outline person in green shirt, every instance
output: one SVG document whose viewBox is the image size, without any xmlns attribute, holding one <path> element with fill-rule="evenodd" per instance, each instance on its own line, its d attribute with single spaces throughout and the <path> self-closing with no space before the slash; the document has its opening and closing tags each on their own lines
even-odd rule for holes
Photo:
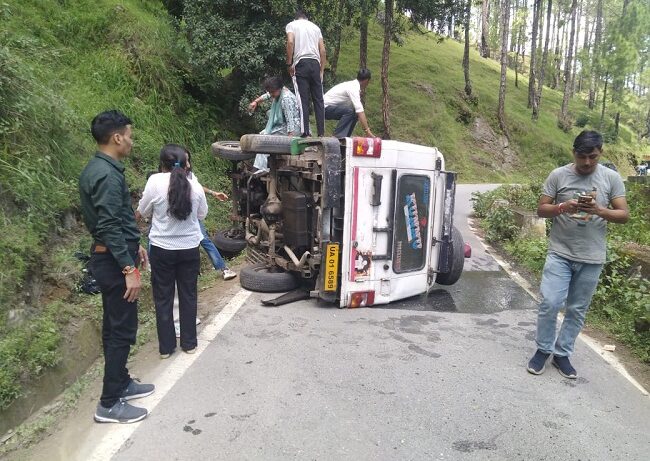
<svg viewBox="0 0 650 461">
<path fill-rule="evenodd" d="M 102 336 L 105 363 L 102 394 L 93 419 L 98 422 L 132 423 L 143 419 L 149 414 L 146 409 L 130 405 L 125 401 L 146 396 L 154 392 L 153 384 L 142 384 L 130 378 L 126 365 L 131 345 L 135 344 L 138 323 L 137 302 L 141 287 L 140 275 L 137 266 L 147 267 L 147 253 L 140 244 L 140 235 L 131 204 L 131 198 L 125 179 L 123 161 L 130 153 L 133 146 L 131 120 L 120 112 L 114 110 L 101 113 L 94 118 L 91 124 L 91 133 L 97 143 L 97 151 L 87 164 L 79 179 L 81 210 L 85 224 L 94 239 L 91 249 L 90 269 L 102 292 L 103 315 Z"/>
</svg>

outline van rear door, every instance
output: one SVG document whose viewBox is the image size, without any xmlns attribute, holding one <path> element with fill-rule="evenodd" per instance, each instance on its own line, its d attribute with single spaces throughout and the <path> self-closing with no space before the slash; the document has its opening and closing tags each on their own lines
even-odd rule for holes
<svg viewBox="0 0 650 461">
<path fill-rule="evenodd" d="M 434 149 L 398 142 L 356 138 L 347 140 L 346 151 L 345 205 L 346 213 L 343 243 L 341 250 L 341 287 L 340 306 L 356 307 L 360 305 L 382 304 L 421 293 L 427 290 L 431 239 L 431 224 L 435 183 L 434 170 L 436 155 Z"/>
</svg>

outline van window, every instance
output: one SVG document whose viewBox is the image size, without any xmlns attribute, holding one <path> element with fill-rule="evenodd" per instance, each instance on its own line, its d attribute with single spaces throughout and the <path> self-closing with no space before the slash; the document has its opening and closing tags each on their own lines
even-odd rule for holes
<svg viewBox="0 0 650 461">
<path fill-rule="evenodd" d="M 393 272 L 398 273 L 420 270 L 425 266 L 428 245 L 429 209 L 431 184 L 428 176 L 407 174 L 399 177 L 398 182 L 394 220 L 393 249 Z"/>
</svg>

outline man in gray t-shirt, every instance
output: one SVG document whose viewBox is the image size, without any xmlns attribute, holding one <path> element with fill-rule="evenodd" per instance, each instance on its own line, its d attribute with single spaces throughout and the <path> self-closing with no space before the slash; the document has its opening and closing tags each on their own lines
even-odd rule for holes
<svg viewBox="0 0 650 461">
<path fill-rule="evenodd" d="M 542 297 L 538 312 L 536 342 L 538 350 L 528 363 L 527 370 L 533 374 L 542 374 L 547 360 L 553 353 L 552 363 L 564 377 L 574 379 L 578 376 L 568 358 L 573 352 L 575 341 L 584 324 L 585 316 L 596 288 L 605 259 L 607 222 L 625 223 L 629 218 L 624 185 L 618 173 L 597 163 L 602 152 L 603 137 L 595 131 L 583 131 L 574 139 L 573 149 L 574 163 L 555 169 L 548 177 L 544 185 L 537 212 L 540 217 L 553 219 L 549 240 L 549 249 L 542 275 L 540 290 Z M 556 323 L 558 311 L 565 305 L 566 314 L 558 335 L 556 337 Z"/>
</svg>

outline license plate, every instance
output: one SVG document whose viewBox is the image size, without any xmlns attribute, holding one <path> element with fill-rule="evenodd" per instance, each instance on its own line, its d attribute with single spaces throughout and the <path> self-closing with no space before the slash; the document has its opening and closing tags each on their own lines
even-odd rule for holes
<svg viewBox="0 0 650 461">
<path fill-rule="evenodd" d="M 336 291 L 338 287 L 338 267 L 340 247 L 338 243 L 331 243 L 326 245 L 326 253 L 325 276 L 324 291 Z"/>
</svg>

